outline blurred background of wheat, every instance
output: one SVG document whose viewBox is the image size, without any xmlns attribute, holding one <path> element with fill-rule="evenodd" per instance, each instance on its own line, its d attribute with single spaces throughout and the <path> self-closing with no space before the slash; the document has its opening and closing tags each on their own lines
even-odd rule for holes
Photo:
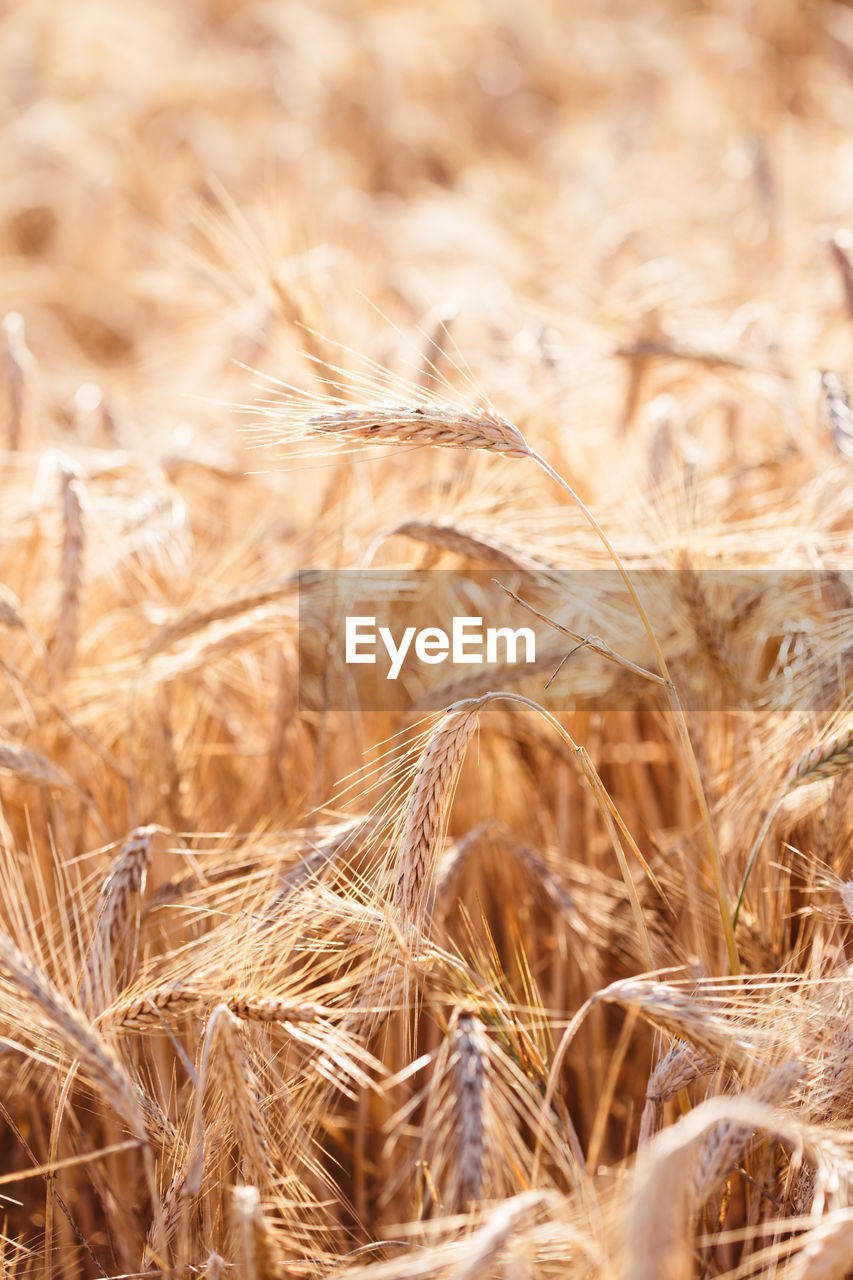
<svg viewBox="0 0 853 1280">
<path fill-rule="evenodd" d="M 0 1181 L 4 1275 L 409 1276 L 845 1276 L 853 1249 L 850 939 L 850 585 L 841 571 L 788 614 L 759 601 L 737 618 L 716 615 L 692 569 L 751 564 L 843 570 L 852 562 L 853 432 L 843 384 L 853 351 L 853 7 L 799 0 L 609 2 L 185 0 L 184 4 L 25 1 L 0 4 L 0 430 L 2 434 L 0 692 Z M 337 366 L 363 376 L 371 361 L 422 388 L 490 402 L 573 483 L 629 565 L 685 569 L 681 653 L 718 683 L 770 681 L 763 712 L 692 714 L 688 723 L 733 908 L 751 849 L 758 851 L 736 932 L 741 981 L 733 981 L 689 769 L 673 718 L 647 709 L 599 714 L 593 704 L 562 720 L 591 763 L 525 707 L 489 703 L 475 724 L 456 711 L 420 740 L 410 717 L 299 711 L 294 571 L 357 564 L 372 546 L 380 562 L 419 567 L 604 562 L 579 511 L 526 462 L 439 450 L 287 457 L 247 430 L 257 370 L 319 394 Z M 402 728 L 412 739 L 378 793 L 332 796 Z M 814 708 L 784 711 L 791 686 Z"/>
</svg>

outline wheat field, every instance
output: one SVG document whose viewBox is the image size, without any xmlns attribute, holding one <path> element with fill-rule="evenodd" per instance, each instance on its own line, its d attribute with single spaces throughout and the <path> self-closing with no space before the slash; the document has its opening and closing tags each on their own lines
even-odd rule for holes
<svg viewBox="0 0 853 1280">
<path fill-rule="evenodd" d="M 351 1280 L 678 1280 L 697 1277 L 839 1280 L 853 1273 L 853 518 L 853 6 L 821 0 L 469 0 L 130 0 L 12 0 L 0 6 L 0 706 L 0 1271 L 4 1277 L 336 1278 Z M 526 574 L 551 586 L 547 652 L 524 681 L 453 671 L 433 699 L 402 711 L 322 700 L 331 639 L 300 636 L 299 571 L 365 568 Z M 560 571 L 616 576 L 629 595 L 620 613 L 601 594 L 580 637 L 561 624 Z M 755 586 L 727 594 L 715 573 L 753 573 Z M 662 609 L 643 594 L 652 570 L 669 584 Z"/>
</svg>

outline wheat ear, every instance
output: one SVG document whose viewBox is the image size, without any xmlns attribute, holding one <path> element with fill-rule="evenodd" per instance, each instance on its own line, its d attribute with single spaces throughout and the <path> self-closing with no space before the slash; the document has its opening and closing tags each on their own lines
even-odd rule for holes
<svg viewBox="0 0 853 1280">
<path fill-rule="evenodd" d="M 158 1246 L 163 1244 L 162 1216 L 151 1149 L 148 1142 L 146 1115 L 159 1110 L 153 1102 L 148 1106 L 143 1105 L 144 1093 L 135 1083 L 90 1022 L 16 946 L 7 935 L 0 933 L 0 989 L 5 984 L 12 995 L 38 1011 L 42 1029 L 46 1029 L 60 1050 L 72 1062 L 79 1061 L 90 1082 L 98 1088 L 108 1103 L 127 1125 L 133 1135 L 143 1143 L 142 1154 L 148 1191 L 154 1215 L 153 1238 Z M 39 1025 L 33 1019 L 32 1030 Z"/>
<path fill-rule="evenodd" d="M 359 406 L 336 406 L 308 416 L 303 425 L 310 431 L 329 435 L 344 441 L 387 443 L 447 447 L 464 449 L 477 448 L 517 458 L 529 456 L 530 450 L 518 429 L 494 411 L 469 409 L 452 406 L 445 408 L 430 402 L 411 405 L 380 404 Z"/>
<path fill-rule="evenodd" d="M 820 404 L 825 423 L 832 435 L 834 444 L 841 453 L 849 457 L 853 457 L 853 413 L 844 384 L 838 375 L 830 371 L 823 371 L 820 375 Z"/>
<path fill-rule="evenodd" d="M 96 928 L 88 966 L 89 985 L 95 1014 L 105 1007 L 107 994 L 112 990 L 119 944 L 129 935 L 127 966 L 131 971 L 135 956 L 135 941 L 138 934 L 140 901 L 144 891 L 151 854 L 151 842 L 156 828 L 150 826 L 136 829 L 123 845 L 114 866 L 101 889 Z M 129 977 L 129 973 L 124 975 L 124 982 Z"/>
<path fill-rule="evenodd" d="M 212 1075 L 211 1066 L 217 1067 L 215 1078 L 227 1102 L 232 1124 L 246 1165 L 254 1180 L 264 1187 L 270 1185 L 275 1177 L 266 1123 L 261 1113 L 258 1081 L 249 1061 L 240 1020 L 221 1002 L 212 1011 L 208 1025 L 204 1055 L 205 1075 Z"/>
<path fill-rule="evenodd" d="M 100 1015 L 99 1021 L 113 1029 L 128 1032 L 143 1032 L 162 1027 L 166 1020 L 195 1014 L 202 1015 L 210 1006 L 211 1000 L 204 990 L 187 984 L 173 983 L 153 987 L 137 995 L 127 995 L 112 1005 Z"/>
<path fill-rule="evenodd" d="M 700 1076 L 713 1070 L 718 1060 L 710 1054 L 697 1049 L 684 1041 L 677 1040 L 658 1063 L 649 1077 L 642 1116 L 638 1147 L 644 1147 L 658 1129 L 663 1109 L 663 1103 L 674 1096 Z"/>
<path fill-rule="evenodd" d="M 453 1203 L 448 1208 L 450 1212 L 463 1212 L 483 1197 L 485 1189 L 486 1137 L 484 1114 L 487 1083 L 487 1046 L 483 1026 L 475 1016 L 466 1013 L 457 1017 L 451 1031 L 452 1049 L 451 1063 L 454 1093 L 453 1111 L 456 1152 Z"/>
<path fill-rule="evenodd" d="M 255 1187 L 237 1186 L 232 1189 L 230 1221 L 233 1240 L 234 1260 L 240 1280 L 276 1280 L 280 1272 L 281 1259 L 271 1228 L 262 1211 L 259 1194 Z"/>
<path fill-rule="evenodd" d="M 731 925 L 736 928 L 748 881 L 761 846 L 783 801 L 793 790 L 813 782 L 830 779 L 845 771 L 853 765 L 853 727 L 844 730 L 822 741 L 799 757 L 787 776 L 783 789 L 768 811 L 750 851 L 740 888 Z"/>
<path fill-rule="evenodd" d="M 5 356 L 8 402 L 8 415 L 7 438 L 9 451 L 15 451 L 20 448 L 22 431 L 26 372 L 27 363 L 32 359 L 26 345 L 25 327 L 23 318 L 18 312 L 10 312 L 4 317 L 2 325 L 5 336 Z"/>
<path fill-rule="evenodd" d="M 830 252 L 839 274 L 844 294 L 846 308 L 849 318 L 853 320 L 853 261 L 851 261 L 851 250 L 853 250 L 853 234 L 846 228 L 840 228 L 832 236 L 829 243 Z"/>
<path fill-rule="evenodd" d="M 522 551 L 518 551 L 508 544 L 490 534 L 472 531 L 453 524 L 418 520 L 411 520 L 396 526 L 385 537 L 401 536 L 483 562 L 497 569 L 547 570 L 554 567 L 547 562 Z"/>
<path fill-rule="evenodd" d="M 72 667 L 76 657 L 79 633 L 83 558 L 85 545 L 85 527 L 83 519 L 81 498 L 82 486 L 70 470 L 64 469 L 62 475 L 63 538 L 61 561 L 62 588 L 59 607 L 54 657 L 58 671 L 65 675 Z"/>
<path fill-rule="evenodd" d="M 853 764 L 853 726 L 821 742 L 799 758 L 790 774 L 787 786 L 787 792 L 813 781 L 828 779 L 844 771 Z"/>
<path fill-rule="evenodd" d="M 330 1011 L 314 1004 L 302 1003 L 295 1004 L 279 998 L 258 996 L 247 993 L 229 997 L 225 1003 L 229 1011 L 242 1020 L 272 1023 L 314 1023 Z"/>
<path fill-rule="evenodd" d="M 143 658 L 145 662 L 183 640 L 194 635 L 215 623 L 237 618 L 294 592 L 299 584 L 299 574 L 289 574 L 273 581 L 228 597 L 209 606 L 196 608 L 182 614 L 156 632 L 145 649 Z"/>
<path fill-rule="evenodd" d="M 85 1068 L 89 1077 L 101 1090 L 115 1111 L 125 1120 L 135 1137 L 145 1139 L 146 1131 L 142 1112 L 135 1088 L 126 1072 L 93 1026 L 34 964 L 19 950 L 8 936 L 0 934 L 0 981 L 4 974 L 15 993 L 23 996 L 32 1003 L 42 1016 L 58 1042 L 72 1060 L 78 1059 Z"/>
<path fill-rule="evenodd" d="M 21 612 L 21 607 L 20 603 L 11 591 L 0 583 L 0 625 L 15 629 L 26 629 L 26 624 Z"/>
<path fill-rule="evenodd" d="M 72 790 L 81 795 L 85 794 L 65 771 L 41 754 L 18 746 L 8 740 L 0 739 L 0 770 L 6 770 L 22 780 L 40 787 Z"/>
<path fill-rule="evenodd" d="M 469 740 L 476 727 L 480 700 L 453 705 L 434 727 L 419 759 L 415 775 L 407 796 L 397 834 L 392 844 L 395 882 L 393 901 L 408 923 L 421 927 L 428 910 L 433 891 L 440 843 L 453 794 Z"/>
<path fill-rule="evenodd" d="M 725 685 L 735 693 L 739 693 L 741 685 L 729 647 L 725 630 L 707 598 L 700 576 L 691 563 L 686 552 L 682 552 L 677 565 L 677 579 L 678 587 L 688 615 L 691 627 L 703 655 Z"/>
<path fill-rule="evenodd" d="M 702 1139 L 693 1173 L 692 1194 L 695 1207 L 700 1209 L 714 1189 L 740 1159 L 748 1144 L 752 1133 L 752 1127 L 725 1119 L 711 1128 Z M 786 1100 L 802 1080 L 804 1072 L 803 1065 L 795 1060 L 781 1066 L 759 1085 L 742 1096 L 760 1103 L 777 1105 Z"/>
</svg>

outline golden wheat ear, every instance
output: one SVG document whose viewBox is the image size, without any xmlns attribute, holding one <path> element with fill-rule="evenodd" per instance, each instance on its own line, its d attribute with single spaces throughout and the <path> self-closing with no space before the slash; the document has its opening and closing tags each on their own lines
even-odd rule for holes
<svg viewBox="0 0 853 1280">
<path fill-rule="evenodd" d="M 282 1272 L 282 1254 L 272 1228 L 263 1211 L 257 1188 L 250 1186 L 236 1186 L 231 1190 L 230 1227 L 234 1264 L 239 1275 L 247 1280 L 278 1280 Z"/>
<path fill-rule="evenodd" d="M 451 803 L 468 744 L 476 728 L 480 701 L 475 701 L 451 707 L 441 718 L 431 732 L 419 759 L 392 842 L 391 856 L 395 880 L 393 902 L 406 924 L 421 928 L 434 895 L 441 840 L 445 829 Z"/>
<path fill-rule="evenodd" d="M 53 657 L 58 672 L 62 677 L 70 674 L 76 658 L 80 628 L 81 600 L 86 533 L 83 515 L 83 482 L 67 467 L 62 470 L 61 488 L 63 521 L 63 534 L 61 564 L 61 578 L 62 586 L 57 619 Z"/>
<path fill-rule="evenodd" d="M 99 1015 L 115 995 L 116 985 L 120 988 L 126 986 L 131 977 L 135 963 L 141 908 L 151 857 L 151 844 L 156 828 L 149 826 L 135 830 L 121 847 L 115 863 L 102 887 L 99 899 L 95 932 L 90 949 L 86 981 L 92 1004 L 92 1016 Z"/>
<path fill-rule="evenodd" d="M 309 414 L 303 419 L 306 430 L 339 439 L 343 442 L 353 441 L 410 445 L 423 445 L 462 449 L 480 449 L 516 458 L 529 457 L 530 449 L 519 430 L 496 412 L 449 407 L 444 409 L 425 401 L 425 404 L 344 406 Z"/>
</svg>

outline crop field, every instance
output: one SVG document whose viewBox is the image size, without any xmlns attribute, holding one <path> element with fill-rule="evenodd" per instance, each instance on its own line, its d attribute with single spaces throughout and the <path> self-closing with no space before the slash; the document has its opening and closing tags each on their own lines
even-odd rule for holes
<svg viewBox="0 0 853 1280">
<path fill-rule="evenodd" d="M 125 0 L 0 0 L 0 1276 L 36 1280 L 160 1275 L 175 1280 L 749 1280 L 841 1280 L 853 1274 L 853 237 L 853 5 L 825 0 Z"/>
</svg>

